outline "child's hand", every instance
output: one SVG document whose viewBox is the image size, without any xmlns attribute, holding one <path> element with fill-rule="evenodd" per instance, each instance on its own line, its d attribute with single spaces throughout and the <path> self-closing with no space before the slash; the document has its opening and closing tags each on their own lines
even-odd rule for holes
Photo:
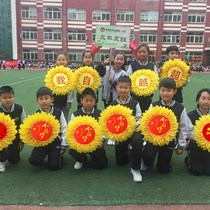
<svg viewBox="0 0 210 210">
<path fill-rule="evenodd" d="M 67 102 L 66 107 L 68 109 L 72 108 L 71 107 L 71 102 Z"/>
<path fill-rule="evenodd" d="M 65 152 L 65 149 L 61 149 L 60 151 L 60 155 L 63 156 Z"/>
<path fill-rule="evenodd" d="M 109 76 L 108 80 L 111 84 L 112 83 L 113 79 L 110 77 Z"/>
<path fill-rule="evenodd" d="M 176 154 L 179 155 L 183 153 L 183 150 L 181 149 L 176 149 Z"/>
<path fill-rule="evenodd" d="M 24 147 L 24 143 L 22 142 L 20 142 L 18 146 L 20 151 L 22 151 Z"/>
</svg>

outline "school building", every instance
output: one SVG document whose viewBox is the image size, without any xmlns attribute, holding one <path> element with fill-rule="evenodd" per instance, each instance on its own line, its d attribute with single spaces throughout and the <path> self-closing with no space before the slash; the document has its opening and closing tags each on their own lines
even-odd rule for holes
<svg viewBox="0 0 210 210">
<path fill-rule="evenodd" d="M 54 60 L 58 51 L 67 51 L 71 62 L 81 61 L 81 54 L 83 50 L 90 48 L 95 39 L 95 33 L 96 25 L 114 25 L 131 28 L 131 38 L 138 44 L 143 42 L 148 44 L 151 50 L 150 58 L 154 61 L 160 61 L 165 53 L 165 49 L 171 45 L 176 45 L 180 48 L 181 58 L 197 62 L 202 62 L 206 65 L 210 65 L 210 0 L 105 0 L 11 0 L 12 10 L 15 14 L 17 18 L 12 19 L 13 35 L 13 56 L 20 59 L 23 58 L 27 60 Z M 96 62 L 102 60 L 109 54 L 109 49 L 102 47 L 95 57 Z M 129 54 L 129 49 L 124 53 Z"/>
</svg>

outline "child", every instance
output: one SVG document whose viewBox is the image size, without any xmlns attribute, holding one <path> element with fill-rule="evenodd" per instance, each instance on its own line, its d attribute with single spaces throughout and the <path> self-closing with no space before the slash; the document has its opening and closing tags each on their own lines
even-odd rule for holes
<svg viewBox="0 0 210 210">
<path fill-rule="evenodd" d="M 96 93 L 90 88 L 86 88 L 81 94 L 81 100 L 82 108 L 74 112 L 71 117 L 71 120 L 78 116 L 90 116 L 98 120 L 98 119 L 100 115 L 101 111 L 96 108 L 94 108 L 94 106 L 96 102 Z M 102 145 L 94 151 L 88 154 L 91 156 L 94 168 L 97 169 L 105 169 L 103 168 L 107 167 L 107 159 L 105 151 L 105 150 Z M 85 153 L 79 153 L 75 150 L 71 149 L 70 148 L 69 153 L 76 161 L 75 166 L 74 164 L 74 169 L 78 169 L 82 168 L 83 164 L 83 163 L 87 161 L 87 154 Z"/>
<path fill-rule="evenodd" d="M 20 125 L 26 117 L 26 115 L 24 109 L 21 105 L 14 103 L 14 101 L 15 97 L 13 88 L 9 86 L 4 86 L 0 87 L 0 112 L 10 116 L 11 118 L 15 120 L 15 123 L 17 127 L 17 130 L 19 130 Z M 5 164 L 8 159 L 9 163 L 14 164 L 18 163 L 20 159 L 20 152 L 23 148 L 24 144 L 22 143 L 20 139 L 19 134 L 16 134 L 15 138 L 11 144 L 6 148 L 1 151 L 0 152 L 0 172 L 4 172 L 6 169 L 6 164 Z"/>
<path fill-rule="evenodd" d="M 190 173 L 194 174 L 195 175 L 202 175 L 204 174 L 210 176 L 210 152 L 207 151 L 200 148 L 196 143 L 196 141 L 191 138 L 188 142 L 187 151 L 188 155 L 185 160 L 185 162 Z M 199 120 L 200 117 L 204 115 L 210 114 L 210 89 L 208 88 L 202 88 L 197 94 L 196 98 L 197 108 L 194 110 L 188 113 L 188 115 L 193 125 L 195 125 L 196 120 Z"/>
<path fill-rule="evenodd" d="M 176 154 L 178 155 L 183 153 L 183 149 L 185 148 L 188 129 L 187 125 L 188 121 L 188 117 L 185 109 L 183 105 L 173 100 L 173 98 L 176 92 L 176 83 L 174 79 L 170 78 L 164 78 L 164 79 L 160 81 L 159 87 L 160 95 L 161 100 L 160 100 L 156 102 L 152 103 L 151 107 L 154 106 L 162 106 L 167 108 L 171 110 L 175 115 L 177 119 L 178 124 L 179 122 L 178 132 L 174 141 L 171 141 L 168 145 L 160 146 L 155 146 L 151 143 L 147 142 L 143 151 L 143 161 L 146 166 L 152 166 L 154 162 L 157 153 L 158 155 L 157 164 L 157 168 L 160 173 L 165 174 L 169 173 L 170 172 L 171 162 L 173 150 L 176 150 Z"/>
<path fill-rule="evenodd" d="M 131 79 L 127 76 L 122 76 L 117 79 L 119 80 L 118 81 L 116 87 L 117 92 L 119 96 L 118 98 L 111 103 L 111 105 L 115 105 L 119 104 L 126 107 L 130 108 L 133 112 L 132 111 L 133 116 L 135 116 L 137 124 L 136 129 L 132 136 L 124 141 L 119 143 L 115 144 L 115 154 L 117 165 L 124 165 L 128 163 L 129 163 L 128 150 L 129 146 L 131 148 L 130 153 L 131 157 L 131 174 L 132 172 L 134 182 L 140 182 L 142 181 L 142 177 L 140 172 L 141 160 L 141 153 L 143 145 L 143 139 L 138 128 L 140 123 L 141 111 L 141 109 L 138 102 L 131 98 L 129 94 L 130 94 L 131 86 Z"/>
<path fill-rule="evenodd" d="M 137 60 L 132 62 L 129 66 L 127 71 L 129 76 L 133 74 L 135 71 L 143 69 L 148 69 L 154 71 L 154 64 L 148 61 L 148 57 L 150 52 L 149 46 L 146 44 L 142 44 L 138 46 L 137 51 Z M 152 101 L 153 95 L 153 94 L 149 96 L 138 96 L 132 93 L 131 95 L 133 99 L 134 99 L 139 102 L 142 112 L 142 113 L 149 108 L 150 105 Z"/>
<path fill-rule="evenodd" d="M 54 106 L 58 107 L 59 108 L 63 111 L 64 116 L 67 122 L 68 122 L 68 119 L 69 111 L 71 107 L 71 103 L 73 102 L 74 95 L 74 91 L 72 91 L 65 95 L 53 95 L 54 101 Z M 61 66 L 68 67 L 69 61 L 68 56 L 65 52 L 61 52 L 57 54 L 56 63 L 57 66 Z"/>
<path fill-rule="evenodd" d="M 86 66 L 94 68 L 94 56 L 93 52 L 89 50 L 85 50 L 82 54 L 82 61 L 83 65 L 81 66 Z M 77 102 L 78 104 L 77 109 L 81 109 L 82 108 L 81 99 L 81 94 L 77 93 Z M 98 92 L 97 90 L 97 94 L 96 97 L 97 95 L 95 106 L 95 108 L 97 108 L 98 98 Z M 100 71 L 99 71 L 96 69 L 100 76 L 102 76 Z"/>
<path fill-rule="evenodd" d="M 124 53 L 120 51 L 116 51 L 114 55 L 113 62 L 113 64 L 109 70 L 109 66 L 105 66 L 104 67 L 105 74 L 102 79 L 102 99 L 104 103 L 104 106 L 105 108 L 113 101 L 118 97 L 118 92 L 117 94 L 116 87 L 117 81 L 120 76 L 127 75 L 127 73 L 122 67 L 125 63 L 125 57 Z M 104 61 L 104 65 L 109 64 L 109 58 Z"/>
<path fill-rule="evenodd" d="M 40 108 L 37 112 L 44 112 L 52 114 L 60 123 L 60 132 L 53 142 L 45 146 L 37 147 L 33 148 L 32 152 L 29 158 L 29 163 L 35 166 L 41 165 L 44 161 L 45 158 L 48 154 L 48 166 L 50 170 L 57 170 L 62 168 L 62 158 L 65 151 L 65 147 L 67 146 L 67 143 L 65 138 L 67 125 L 63 112 L 58 108 L 52 105 L 53 99 L 52 91 L 48 88 L 46 87 L 42 87 L 40 88 L 39 88 L 36 94 L 37 102 L 39 104 Z"/>
<path fill-rule="evenodd" d="M 166 50 L 166 60 L 167 62 L 170 58 L 172 60 L 177 59 L 179 58 L 180 52 L 177 46 L 169 46 Z M 182 88 L 177 88 L 176 94 L 175 94 L 173 99 L 178 102 L 181 103 L 183 103 Z M 161 63 L 159 67 L 161 67 L 158 70 L 159 74 L 162 70 L 162 67 L 164 63 Z"/>
</svg>

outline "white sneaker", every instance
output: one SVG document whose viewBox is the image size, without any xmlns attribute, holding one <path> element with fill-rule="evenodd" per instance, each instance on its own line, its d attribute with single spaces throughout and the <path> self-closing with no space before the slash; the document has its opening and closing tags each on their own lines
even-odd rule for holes
<svg viewBox="0 0 210 210">
<path fill-rule="evenodd" d="M 135 170 L 131 168 L 130 172 L 132 173 L 134 182 L 142 182 L 142 176 L 140 172 L 140 170 Z"/>
<path fill-rule="evenodd" d="M 6 167 L 4 162 L 0 162 L 0 172 L 5 172 L 6 171 Z"/>
<path fill-rule="evenodd" d="M 78 169 L 77 170 L 82 168 L 83 164 L 84 163 L 80 162 L 77 161 L 74 165 L 74 169 Z"/>
<path fill-rule="evenodd" d="M 115 141 L 113 141 L 109 139 L 107 142 L 108 145 L 115 145 Z"/>
</svg>

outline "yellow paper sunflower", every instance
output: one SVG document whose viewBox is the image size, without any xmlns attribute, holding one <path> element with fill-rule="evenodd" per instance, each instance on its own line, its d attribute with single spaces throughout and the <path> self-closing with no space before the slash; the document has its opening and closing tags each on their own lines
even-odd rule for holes
<svg viewBox="0 0 210 210">
<path fill-rule="evenodd" d="M 0 151 L 8 147 L 8 145 L 12 143 L 12 142 L 15 138 L 15 136 L 17 132 L 15 122 L 10 116 L 3 114 L 5 113 L 0 113 Z"/>
<path fill-rule="evenodd" d="M 92 88 L 96 92 L 100 85 L 100 77 L 97 71 L 91 67 L 85 66 L 84 67 L 80 67 L 75 73 L 77 83 L 76 84 L 76 88 L 79 93 L 80 93 L 86 88 Z"/>
<path fill-rule="evenodd" d="M 204 150 L 208 150 L 206 151 L 210 152 L 210 115 L 205 115 L 200 118 L 200 119 L 196 121 L 196 123 L 194 127 L 194 138 L 196 141 L 199 147 L 200 147 Z"/>
<path fill-rule="evenodd" d="M 74 89 L 75 88 L 76 80 L 75 75 L 70 68 L 69 68 L 62 66 L 57 66 L 51 69 L 50 69 L 45 77 L 45 86 L 52 90 L 54 94 L 59 95 L 64 95 L 68 93 Z"/>
<path fill-rule="evenodd" d="M 93 151 L 97 149 L 102 143 L 103 135 L 102 130 L 97 120 L 92 117 L 88 116 L 78 116 L 68 123 L 68 125 L 66 133 L 66 138 L 69 145 L 71 149 L 73 149 L 80 153 L 88 153 Z"/>
<path fill-rule="evenodd" d="M 166 145 L 175 138 L 176 134 L 178 130 L 178 125 L 176 117 L 172 111 L 164 107 L 159 106 L 155 106 L 145 112 L 142 117 L 140 126 L 140 130 L 141 130 L 143 135 L 144 135 L 145 140 L 151 143 L 156 146 L 161 146 Z"/>
<path fill-rule="evenodd" d="M 176 81 L 176 85 L 178 89 L 179 88 L 183 86 L 188 80 L 189 75 L 189 71 L 190 67 L 184 62 L 179 59 L 173 59 L 175 60 L 170 60 L 164 63 L 160 76 L 161 79 L 166 78 L 172 78 Z"/>
<path fill-rule="evenodd" d="M 47 145 L 51 143 L 58 135 L 60 131 L 60 125 L 58 120 L 53 115 L 45 113 L 46 112 L 42 112 L 40 113 L 36 113 L 27 117 L 24 121 L 23 123 L 20 127 L 19 134 L 20 132 L 20 137 L 24 143 L 25 143 L 34 147 L 46 146 Z"/>
<path fill-rule="evenodd" d="M 158 87 L 159 79 L 157 75 L 156 75 L 154 71 L 147 69 L 141 69 L 143 70 L 138 70 L 133 73 L 130 78 L 131 78 L 132 82 L 132 91 L 135 95 L 140 96 L 148 96 L 154 93 L 154 92 Z"/>
<path fill-rule="evenodd" d="M 103 131 L 107 138 L 117 142 L 121 142 L 126 140 L 130 137 L 131 137 L 135 130 L 136 125 L 136 121 L 134 116 L 132 114 L 132 110 L 124 106 L 120 105 L 116 105 L 114 106 L 110 106 L 105 109 L 101 114 L 99 121 L 103 129 Z"/>
</svg>

